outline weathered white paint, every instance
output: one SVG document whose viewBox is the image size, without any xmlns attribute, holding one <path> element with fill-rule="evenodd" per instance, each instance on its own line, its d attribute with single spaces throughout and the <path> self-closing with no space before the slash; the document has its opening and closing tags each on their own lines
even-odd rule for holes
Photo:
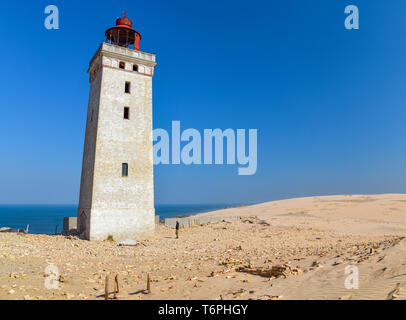
<svg viewBox="0 0 406 320">
<path fill-rule="evenodd" d="M 85 141 L 78 215 L 78 228 L 88 240 L 105 240 L 110 234 L 115 240 L 128 239 L 138 239 L 146 237 L 152 233 L 155 228 L 153 174 L 152 96 L 152 77 L 155 64 L 155 55 L 139 52 L 103 42 L 90 63 L 89 71 L 91 84 L 90 89 Z M 122 163 L 129 163 L 129 177 L 121 177 Z M 130 107 L 130 120 L 123 119 L 124 107 Z M 125 93 L 125 82 L 131 82 L 131 94 Z M 119 69 L 120 60 L 125 62 L 125 69 Z M 133 64 L 138 65 L 138 72 L 133 72 Z"/>
</svg>

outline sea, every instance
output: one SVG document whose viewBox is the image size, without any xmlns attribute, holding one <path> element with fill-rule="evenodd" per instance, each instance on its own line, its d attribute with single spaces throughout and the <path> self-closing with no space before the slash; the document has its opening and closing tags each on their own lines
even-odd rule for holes
<svg viewBox="0 0 406 320">
<path fill-rule="evenodd" d="M 0 207 L 0 227 L 9 227 L 15 229 L 25 229 L 29 224 L 29 233 L 48 234 L 54 234 L 62 232 L 63 222 L 63 217 L 73 217 L 77 216 L 77 206 L 73 205 L 6 205 L 2 204 Z M 160 215 L 160 220 L 167 218 L 178 216 L 183 216 L 195 214 L 237 206 L 238 205 L 216 204 L 199 204 L 161 205 L 157 204 L 155 207 L 156 215 Z"/>
</svg>

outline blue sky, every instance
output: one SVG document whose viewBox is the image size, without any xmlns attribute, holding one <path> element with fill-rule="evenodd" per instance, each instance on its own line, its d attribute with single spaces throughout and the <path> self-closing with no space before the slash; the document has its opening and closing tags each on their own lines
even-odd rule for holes
<svg viewBox="0 0 406 320">
<path fill-rule="evenodd" d="M 0 111 L 0 203 L 77 203 L 78 199 L 89 87 L 87 71 L 88 64 L 104 37 L 104 31 L 112 26 L 124 10 L 142 36 L 141 50 L 158 54 L 154 80 L 154 127 L 170 130 L 171 120 L 180 120 L 182 128 L 258 129 L 258 170 L 254 176 L 238 176 L 236 166 L 201 166 L 167 165 L 155 166 L 155 191 L 157 203 L 251 203 L 299 196 L 362 193 L 406 193 L 406 110 L 405 106 L 406 96 L 406 1 L 391 0 L 383 2 L 362 0 L 206 1 L 57 1 L 3 2 L 0 17 L 2 75 L 0 79 L 1 104 Z M 344 8 L 350 4 L 358 5 L 360 12 L 360 30 L 349 31 L 344 28 Z M 60 30 L 44 29 L 44 8 L 50 4 L 58 5 L 60 15 Z"/>
</svg>

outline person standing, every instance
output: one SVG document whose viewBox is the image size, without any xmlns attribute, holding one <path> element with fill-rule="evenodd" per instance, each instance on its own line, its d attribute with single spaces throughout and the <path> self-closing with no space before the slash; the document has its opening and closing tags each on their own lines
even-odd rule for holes
<svg viewBox="0 0 406 320">
<path fill-rule="evenodd" d="M 176 239 L 180 238 L 179 237 L 179 221 L 176 221 L 176 228 L 175 226 L 176 230 Z"/>
</svg>

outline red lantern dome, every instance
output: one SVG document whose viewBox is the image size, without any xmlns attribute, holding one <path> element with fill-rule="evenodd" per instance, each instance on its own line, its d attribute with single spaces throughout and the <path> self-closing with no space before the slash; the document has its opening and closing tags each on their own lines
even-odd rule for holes
<svg viewBox="0 0 406 320">
<path fill-rule="evenodd" d="M 124 12 L 123 17 L 116 19 L 116 26 L 108 29 L 105 33 L 106 38 L 106 42 L 108 42 L 116 45 L 121 46 L 128 48 L 132 45 L 134 46 L 134 50 L 140 50 L 140 43 L 141 37 L 140 33 L 133 29 L 132 28 L 132 21 L 126 17 L 126 13 Z"/>
</svg>

